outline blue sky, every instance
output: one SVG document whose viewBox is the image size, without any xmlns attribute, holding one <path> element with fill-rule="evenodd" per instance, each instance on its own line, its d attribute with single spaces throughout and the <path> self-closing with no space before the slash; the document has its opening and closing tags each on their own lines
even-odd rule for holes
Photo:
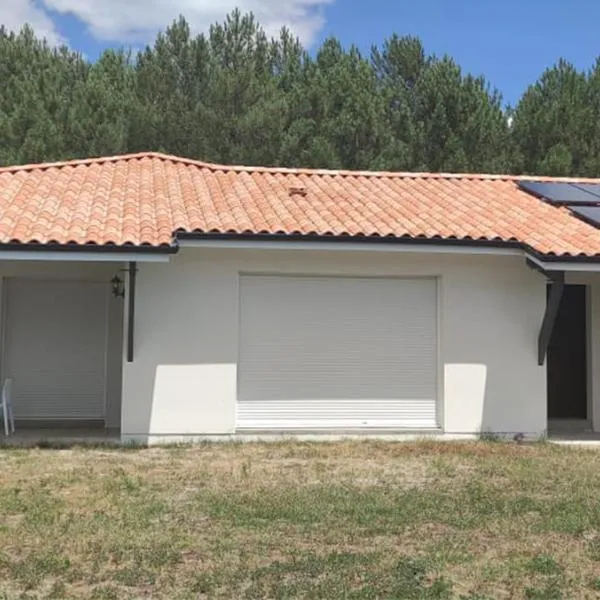
<svg viewBox="0 0 600 600">
<path fill-rule="evenodd" d="M 451 55 L 464 69 L 477 74 L 482 74 L 501 91 L 506 101 L 514 104 L 529 84 L 535 81 L 545 68 L 552 66 L 559 57 L 564 57 L 581 69 L 589 69 L 600 54 L 600 0 L 505 0 L 501 2 L 493 0 L 419 0 L 410 2 L 399 0 L 342 0 L 326 8 L 326 22 L 321 35 L 337 35 L 346 43 L 355 43 L 362 49 L 369 48 L 371 40 L 381 40 L 393 32 L 403 35 L 414 35 L 421 38 L 429 52 Z"/>
<path fill-rule="evenodd" d="M 354 43 L 367 53 L 372 42 L 379 42 L 393 33 L 418 36 L 422 39 L 428 52 L 451 55 L 467 71 L 483 75 L 501 91 L 506 103 L 515 103 L 525 88 L 560 57 L 566 58 L 582 69 L 589 69 L 600 52 L 600 0 L 588 0 L 408 0 L 0 0 L 0 21 L 14 29 L 29 20 L 37 31 L 55 41 L 61 41 L 93 58 L 106 47 L 118 45 L 142 46 L 153 39 L 158 30 L 182 12 L 198 32 L 205 29 L 210 23 L 220 19 L 235 6 L 254 11 L 270 32 L 276 31 L 282 23 L 289 25 L 312 47 L 327 36 L 338 36 L 346 46 Z"/>
</svg>

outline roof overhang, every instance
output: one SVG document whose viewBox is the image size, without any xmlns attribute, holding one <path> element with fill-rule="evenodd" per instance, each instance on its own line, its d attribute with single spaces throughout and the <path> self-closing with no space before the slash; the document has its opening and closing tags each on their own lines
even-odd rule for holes
<svg viewBox="0 0 600 600">
<path fill-rule="evenodd" d="M 307 236 L 240 234 L 196 234 L 178 233 L 177 238 L 178 246 L 184 248 L 196 248 L 274 250 L 321 251 L 422 253 L 434 254 L 514 256 L 520 257 L 530 261 L 545 272 L 600 272 L 600 257 L 590 257 L 580 256 L 568 258 L 556 257 L 547 257 L 540 255 L 516 242 L 451 239 L 423 239 L 383 237 L 365 237 L 350 239 L 346 237 L 322 236 Z"/>
<path fill-rule="evenodd" d="M 196 248 L 274 250 L 320 251 L 429 253 L 445 254 L 522 256 L 524 251 L 515 244 L 470 240 L 381 237 L 317 236 L 281 234 L 215 234 L 177 233 L 177 245 L 182 248 Z"/>
<path fill-rule="evenodd" d="M 524 252 L 526 258 L 542 270 L 546 272 L 600 272 L 600 257 L 577 257 L 567 260 L 556 257 L 549 259 L 537 256 L 531 253 Z"/>
<path fill-rule="evenodd" d="M 17 249 L 5 250 L 0 249 L 0 261 L 9 261 L 88 262 L 140 262 L 165 263 L 170 260 L 170 253 L 124 251 L 108 251 L 96 247 L 94 251 L 77 249 L 52 250 L 45 246 L 37 246 L 36 249 L 19 250 Z"/>
<path fill-rule="evenodd" d="M 522 257 L 544 272 L 600 272 L 600 257 L 577 256 L 573 257 L 546 256 L 538 254 L 515 241 L 457 239 L 380 237 L 316 236 L 285 234 L 203 233 L 176 232 L 171 245 L 155 246 L 105 246 L 91 245 L 0 244 L 0 260 L 26 261 L 89 262 L 112 262 L 165 263 L 182 248 L 208 248 L 219 249 L 295 251 L 371 252 L 429 254 L 518 256 Z"/>
</svg>

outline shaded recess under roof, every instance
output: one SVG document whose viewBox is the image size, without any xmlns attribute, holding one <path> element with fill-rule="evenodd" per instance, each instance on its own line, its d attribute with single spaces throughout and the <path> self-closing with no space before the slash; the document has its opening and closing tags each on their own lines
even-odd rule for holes
<svg viewBox="0 0 600 600">
<path fill-rule="evenodd" d="M 595 205 L 600 204 L 600 184 L 587 184 L 558 182 L 554 183 L 547 182 L 525 181 L 519 181 L 519 187 L 527 192 L 544 199 L 553 204 L 566 205 Z"/>
</svg>

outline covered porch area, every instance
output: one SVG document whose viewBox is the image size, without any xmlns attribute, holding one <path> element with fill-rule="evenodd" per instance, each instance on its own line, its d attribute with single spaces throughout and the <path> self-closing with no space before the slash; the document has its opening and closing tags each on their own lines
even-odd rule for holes
<svg viewBox="0 0 600 600">
<path fill-rule="evenodd" d="M 0 428 L 0 439 L 3 444 L 30 445 L 46 441 L 50 443 L 120 441 L 122 369 L 128 350 L 125 311 L 129 295 L 129 264 L 119 256 L 58 252 L 0 253 L 6 255 L 0 262 L 0 376 L 3 383 L 9 378 L 12 384 L 10 397 L 15 421 L 15 433 L 8 436 Z"/>
<path fill-rule="evenodd" d="M 50 421 L 34 423 L 25 421 L 16 427 L 15 433 L 7 436 L 2 433 L 0 440 L 0 447 L 36 447 L 63 448 L 75 446 L 116 446 L 121 444 L 121 438 L 120 429 L 107 427 L 102 423 L 94 423 L 90 424 L 80 421 L 54 423 Z"/>
<path fill-rule="evenodd" d="M 540 329 L 538 342 L 539 364 L 546 367 L 547 394 L 546 401 L 548 438 L 561 443 L 600 444 L 600 270 L 596 264 L 583 262 L 567 264 L 557 262 L 543 264 L 543 273 L 548 278 L 546 315 Z"/>
</svg>

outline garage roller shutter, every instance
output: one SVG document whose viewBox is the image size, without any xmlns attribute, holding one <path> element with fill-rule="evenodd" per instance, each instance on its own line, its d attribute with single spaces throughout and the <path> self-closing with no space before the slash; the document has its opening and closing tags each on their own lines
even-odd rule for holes
<svg viewBox="0 0 600 600">
<path fill-rule="evenodd" d="M 322 277 L 253 276 L 240 277 L 240 324 L 237 423 L 239 429 L 285 430 L 292 429 L 408 428 L 423 429 L 436 427 L 437 361 L 437 333 L 436 280 L 426 278 L 402 279 Z"/>
<path fill-rule="evenodd" d="M 7 285 L 6 325 L 3 376 L 13 378 L 13 403 L 16 418 L 48 420 L 59 419 L 103 419 L 105 412 L 105 365 L 108 286 L 103 283 L 72 281 L 50 281 L 19 279 L 9 279 Z"/>
</svg>

